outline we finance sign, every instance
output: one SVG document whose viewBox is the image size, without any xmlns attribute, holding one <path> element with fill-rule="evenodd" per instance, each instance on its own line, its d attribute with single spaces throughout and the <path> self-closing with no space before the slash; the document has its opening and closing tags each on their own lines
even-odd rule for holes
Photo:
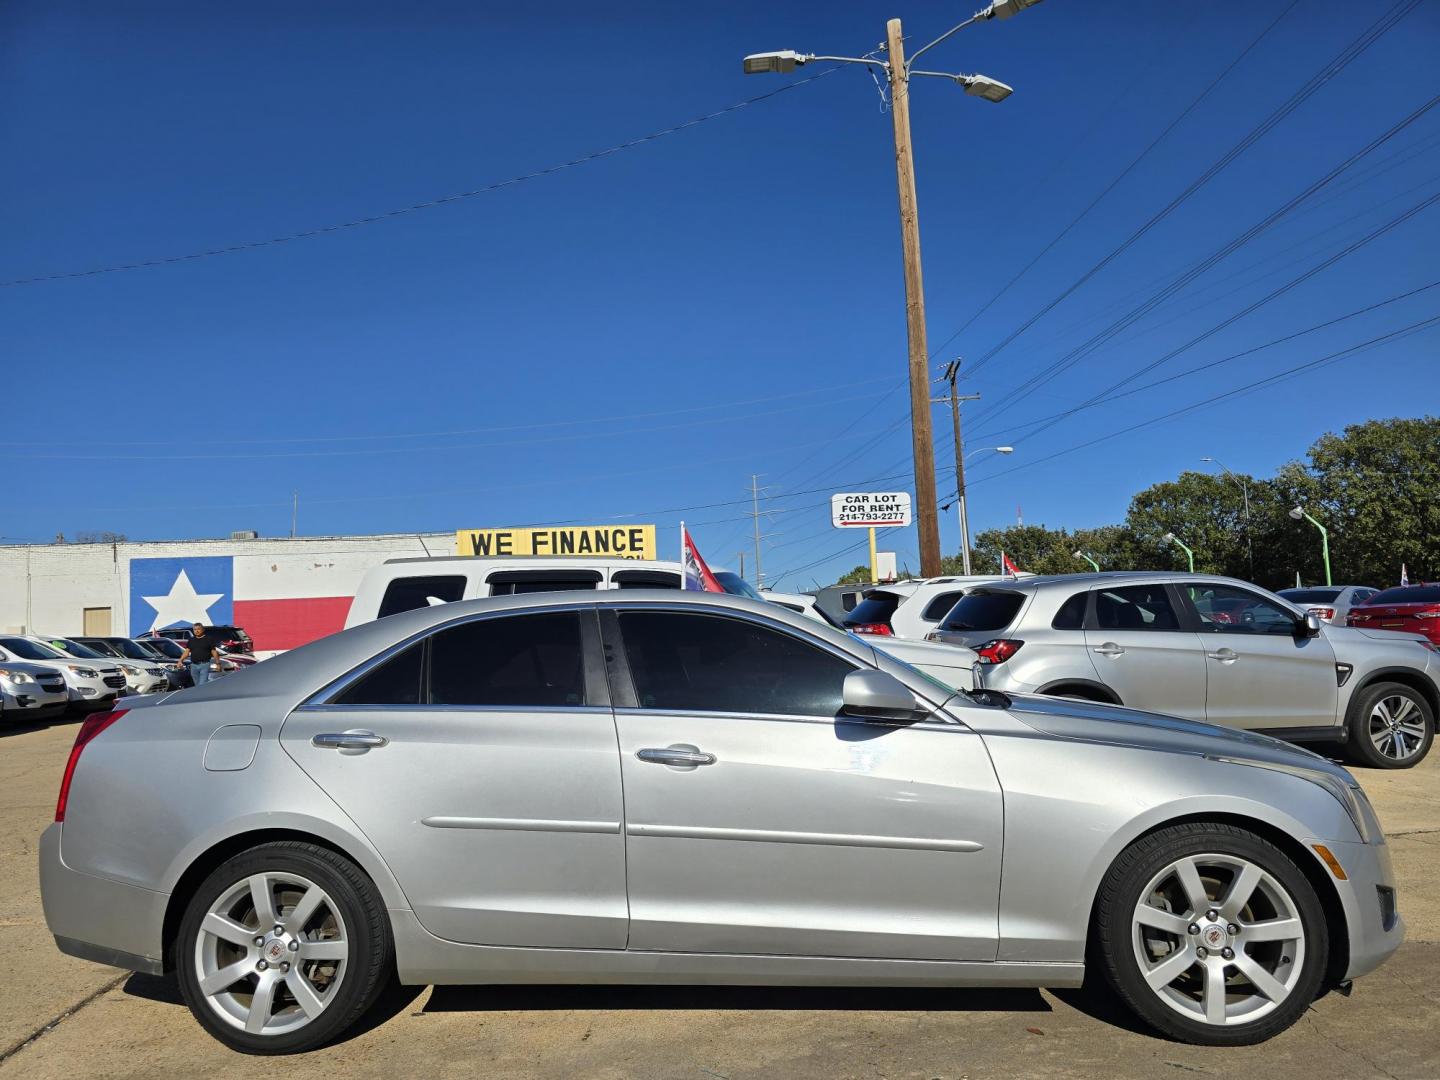
<svg viewBox="0 0 1440 1080">
<path fill-rule="evenodd" d="M 457 531 L 457 554 L 464 556 L 509 557 L 605 556 L 641 560 L 656 560 L 656 527 L 652 525 L 628 525 L 620 526 L 536 527 L 463 530 Z"/>
</svg>

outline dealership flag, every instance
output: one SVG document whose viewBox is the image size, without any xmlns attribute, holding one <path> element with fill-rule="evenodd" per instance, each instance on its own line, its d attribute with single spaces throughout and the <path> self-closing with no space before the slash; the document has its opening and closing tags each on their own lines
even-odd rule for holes
<svg viewBox="0 0 1440 1080">
<path fill-rule="evenodd" d="M 1405 564 L 1402 562 L 1402 569 L 1400 579 L 1400 586 L 1408 586 L 1409 582 L 1407 569 Z"/>
<path fill-rule="evenodd" d="M 1014 562 L 1002 551 L 1001 558 L 1002 574 L 1008 577 L 1017 578 L 1020 571 Z"/>
<path fill-rule="evenodd" d="M 682 522 L 681 527 L 682 553 L 682 562 L 684 573 L 684 589 L 689 590 L 721 592 L 725 591 L 711 572 Z"/>
</svg>

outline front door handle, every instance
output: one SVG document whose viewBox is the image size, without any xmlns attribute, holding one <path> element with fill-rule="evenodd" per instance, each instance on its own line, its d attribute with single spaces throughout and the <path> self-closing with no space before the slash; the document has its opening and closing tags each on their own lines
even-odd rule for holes
<svg viewBox="0 0 1440 1080">
<path fill-rule="evenodd" d="M 366 730 L 352 730 L 347 732 L 315 734 L 312 739 L 312 745 L 318 748 L 336 749 L 343 751 L 365 751 L 387 745 L 389 739 Z"/>
<path fill-rule="evenodd" d="M 1100 655 L 1111 657 L 1119 656 L 1124 654 L 1125 649 L 1111 642 L 1106 642 L 1099 646 L 1095 647 L 1093 651 Z"/>
<path fill-rule="evenodd" d="M 646 748 L 637 750 L 636 757 L 643 762 L 661 764 L 673 767 L 692 769 L 699 766 L 713 764 L 717 761 L 715 755 L 701 751 L 696 747 L 684 743 L 663 748 Z"/>
<path fill-rule="evenodd" d="M 1212 659 L 1218 660 L 1222 663 L 1233 663 L 1239 659 L 1239 654 L 1228 648 L 1224 648 L 1211 652 L 1207 652 L 1207 656 Z"/>
</svg>

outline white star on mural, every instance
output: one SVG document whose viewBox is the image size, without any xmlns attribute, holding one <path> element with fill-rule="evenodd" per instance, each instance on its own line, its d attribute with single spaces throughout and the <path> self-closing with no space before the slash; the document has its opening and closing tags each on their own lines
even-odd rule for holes
<svg viewBox="0 0 1440 1080">
<path fill-rule="evenodd" d="M 156 615 L 151 625 L 151 630 L 168 626 L 175 623 L 208 623 L 208 609 L 221 599 L 224 594 L 197 594 L 186 572 L 183 568 L 179 573 L 168 594 L 161 596 L 142 596 L 143 600 L 155 609 Z"/>
</svg>

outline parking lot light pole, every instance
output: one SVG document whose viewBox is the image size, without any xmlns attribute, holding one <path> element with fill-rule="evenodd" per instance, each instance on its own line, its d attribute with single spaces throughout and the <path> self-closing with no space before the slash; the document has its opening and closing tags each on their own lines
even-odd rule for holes
<svg viewBox="0 0 1440 1080">
<path fill-rule="evenodd" d="M 1322 538 L 1322 551 L 1325 573 L 1325 582 L 1327 586 L 1332 586 L 1332 580 L 1328 544 L 1328 531 L 1324 525 L 1304 510 L 1303 506 L 1297 505 L 1289 511 L 1289 516 L 1295 520 L 1307 520 L 1319 530 Z"/>
<path fill-rule="evenodd" d="M 823 56 L 787 50 L 747 55 L 742 63 L 745 74 L 794 72 L 795 68 L 814 61 L 858 64 L 883 71 L 888 78 L 893 125 L 906 300 L 909 381 L 911 397 L 916 516 L 922 576 L 939 576 L 941 565 L 925 315 L 913 151 L 909 115 L 909 83 L 913 75 L 951 80 L 967 94 L 997 103 L 1012 94 L 1012 87 L 983 75 L 915 70 L 913 61 L 969 25 L 996 18 L 1007 19 L 1039 0 L 997 0 L 916 51 L 907 65 L 900 19 L 887 21 L 886 60 L 864 57 Z"/>
<path fill-rule="evenodd" d="M 1082 550 L 1076 550 L 1073 554 L 1074 557 L 1085 560 L 1091 564 L 1095 572 L 1099 573 L 1101 569 L 1097 561 L 1088 554 Z"/>
<path fill-rule="evenodd" d="M 1168 532 L 1163 535 L 1162 540 L 1173 543 L 1186 552 L 1189 565 L 1189 572 L 1193 574 L 1195 572 L 1194 557 L 1194 553 L 1192 549 L 1171 532 Z"/>
</svg>

